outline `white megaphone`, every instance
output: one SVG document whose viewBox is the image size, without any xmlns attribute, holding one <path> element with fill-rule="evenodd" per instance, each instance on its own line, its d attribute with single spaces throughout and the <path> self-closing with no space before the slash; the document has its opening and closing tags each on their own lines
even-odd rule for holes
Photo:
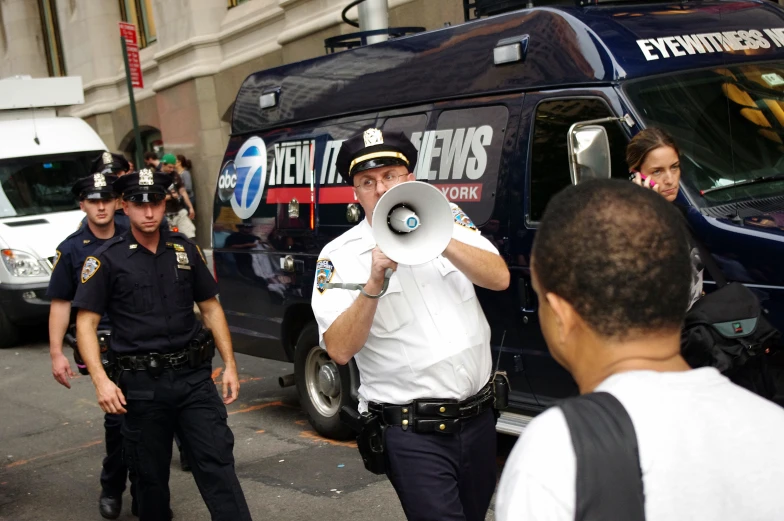
<svg viewBox="0 0 784 521">
<path fill-rule="evenodd" d="M 450 204 L 441 191 L 427 183 L 413 181 L 399 184 L 385 192 L 376 204 L 372 217 L 372 233 L 380 250 L 388 257 L 399 264 L 412 265 L 419 265 L 433 260 L 445 250 L 451 240 L 454 223 L 454 219 Z M 370 295 L 364 291 L 364 284 L 350 283 L 324 283 L 324 289 L 334 288 L 358 290 L 368 298 L 379 298 L 386 292 L 392 273 L 392 269 L 386 269 L 384 285 L 378 295 Z"/>
<path fill-rule="evenodd" d="M 399 184 L 384 193 L 375 206 L 372 219 L 372 231 L 378 247 L 388 257 L 399 264 L 418 265 L 431 261 L 443 252 L 451 240 L 454 223 L 454 218 L 449 202 L 440 190 L 424 182 L 413 181 Z"/>
</svg>

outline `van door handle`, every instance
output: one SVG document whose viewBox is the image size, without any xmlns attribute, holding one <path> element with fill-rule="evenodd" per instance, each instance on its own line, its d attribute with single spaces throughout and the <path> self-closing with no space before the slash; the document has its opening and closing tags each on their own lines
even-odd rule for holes
<svg viewBox="0 0 784 521">
<path fill-rule="evenodd" d="M 281 266 L 284 271 L 289 272 L 295 272 L 295 263 L 293 257 L 290 255 L 286 255 L 281 261 Z"/>
<path fill-rule="evenodd" d="M 520 299 L 521 309 L 522 313 L 535 313 L 537 310 L 537 303 L 536 298 L 531 289 L 529 283 L 526 279 L 522 277 L 518 279 L 518 294 Z"/>
</svg>

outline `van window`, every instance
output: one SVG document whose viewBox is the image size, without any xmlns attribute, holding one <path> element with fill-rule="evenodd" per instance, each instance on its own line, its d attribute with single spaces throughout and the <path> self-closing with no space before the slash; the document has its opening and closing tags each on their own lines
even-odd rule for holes
<svg viewBox="0 0 784 521">
<path fill-rule="evenodd" d="M 581 99 L 561 99 L 544 101 L 537 106 L 535 117 L 530 160 L 530 193 L 531 200 L 529 222 L 536 222 L 540 221 L 548 202 L 553 195 L 571 184 L 568 156 L 567 134 L 571 125 L 577 122 L 614 116 L 603 100 L 596 98 L 583 98 Z M 610 144 L 612 176 L 621 178 L 628 177 L 628 170 L 625 163 L 625 149 L 628 140 L 616 123 L 605 123 Z"/>
<path fill-rule="evenodd" d="M 445 110 L 439 114 L 435 130 L 413 133 L 410 138 L 419 151 L 415 173 L 417 180 L 426 181 L 437 187 L 450 201 L 459 205 L 477 226 L 481 226 L 489 220 L 494 209 L 502 150 L 509 112 L 505 105 L 495 105 Z"/>
<path fill-rule="evenodd" d="M 647 127 L 660 127 L 672 135 L 681 152 L 682 181 L 696 196 L 692 201 L 701 206 L 711 206 L 781 195 L 784 191 L 784 180 L 769 179 L 781 173 L 784 163 L 784 60 L 766 63 L 742 64 L 678 73 L 635 81 L 626 87 L 629 96 Z M 747 182 L 731 189 L 718 189 L 738 182 Z"/>
<path fill-rule="evenodd" d="M 79 209 L 79 204 L 70 189 L 78 179 L 87 176 L 90 172 L 90 161 L 99 155 L 101 151 L 73 154 L 27 157 L 0 160 L 0 218 L 16 216 L 33 215 Z"/>
</svg>

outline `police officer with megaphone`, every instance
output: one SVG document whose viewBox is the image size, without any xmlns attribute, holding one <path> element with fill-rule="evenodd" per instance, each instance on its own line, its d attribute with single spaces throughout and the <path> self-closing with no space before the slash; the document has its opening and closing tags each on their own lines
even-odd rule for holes
<svg viewBox="0 0 784 521">
<path fill-rule="evenodd" d="M 457 206 L 446 202 L 441 194 L 427 186 L 436 195 L 421 195 L 419 190 L 409 191 L 420 201 L 410 210 L 402 190 L 404 183 L 415 182 L 416 148 L 403 133 L 369 129 L 343 142 L 336 163 L 338 172 L 352 187 L 367 218 L 323 248 L 317 266 L 312 305 L 318 323 L 321 343 L 335 362 L 346 365 L 353 356 L 360 371 L 359 411 L 341 410 L 341 417 L 359 430 L 358 443 L 367 469 L 387 475 L 395 488 L 408 520 L 447 519 L 484 520 L 496 483 L 496 440 L 491 373 L 490 329 L 475 294 L 474 285 L 498 291 L 508 288 L 510 277 L 507 266 L 494 247 Z M 448 204 L 446 238 L 429 230 L 440 223 L 429 223 L 420 215 L 428 205 Z M 432 244 L 441 244 L 429 259 L 403 254 L 405 245 L 420 252 Z M 395 242 L 388 237 L 406 234 L 406 222 L 412 227 L 411 239 Z"/>
</svg>

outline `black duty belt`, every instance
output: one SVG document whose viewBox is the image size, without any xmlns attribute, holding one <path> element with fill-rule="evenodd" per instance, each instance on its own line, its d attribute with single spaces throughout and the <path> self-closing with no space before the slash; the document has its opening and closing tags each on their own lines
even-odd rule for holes
<svg viewBox="0 0 784 521">
<path fill-rule="evenodd" d="M 207 328 L 201 328 L 191 340 L 185 349 L 171 353 L 162 354 L 153 352 L 137 355 L 123 355 L 115 354 L 117 367 L 121 370 L 139 371 L 144 370 L 148 371 L 156 378 L 166 369 L 178 370 L 187 367 L 195 369 L 205 362 L 214 358 L 215 344 L 212 332 Z"/>
<path fill-rule="evenodd" d="M 180 351 L 165 354 L 155 353 L 150 353 L 142 355 L 117 355 L 116 358 L 118 367 L 122 370 L 129 370 L 133 371 L 146 370 L 150 367 L 151 362 L 163 369 L 172 369 L 176 370 L 181 369 L 187 366 L 189 362 L 188 348 Z"/>
<path fill-rule="evenodd" d="M 369 411 L 378 414 L 384 424 L 388 425 L 401 426 L 406 431 L 410 426 L 415 433 L 436 433 L 451 434 L 457 432 L 460 422 L 478 416 L 493 406 L 493 391 L 491 383 L 487 383 L 477 394 L 462 401 L 443 399 L 418 399 L 408 404 L 398 405 L 369 402 Z"/>
</svg>

